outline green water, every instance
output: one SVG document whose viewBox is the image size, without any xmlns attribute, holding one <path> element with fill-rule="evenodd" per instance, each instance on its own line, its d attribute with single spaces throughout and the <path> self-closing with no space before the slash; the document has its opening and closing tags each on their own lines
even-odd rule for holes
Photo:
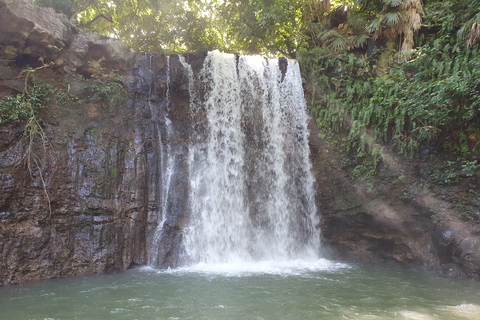
<svg viewBox="0 0 480 320">
<path fill-rule="evenodd" d="M 14 286 L 0 287 L 0 319 L 200 319 L 480 319 L 480 283 L 474 281 L 445 279 L 420 271 L 405 269 L 390 265 L 355 265 L 334 265 L 322 270 L 307 270 L 265 273 L 260 271 L 252 272 L 224 273 L 189 270 L 160 272 L 149 269 L 130 270 L 126 272 L 67 279 L 57 279 Z"/>
</svg>

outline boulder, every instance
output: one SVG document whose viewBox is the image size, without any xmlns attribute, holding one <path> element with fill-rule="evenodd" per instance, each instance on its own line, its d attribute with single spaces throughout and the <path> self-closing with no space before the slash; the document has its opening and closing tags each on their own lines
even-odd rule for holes
<svg viewBox="0 0 480 320">
<path fill-rule="evenodd" d="M 0 59 L 15 60 L 20 64 L 24 66 L 29 65 L 35 68 L 43 63 L 37 59 L 43 57 L 47 62 L 54 61 L 59 57 L 67 43 L 68 38 L 67 19 L 63 14 L 59 14 L 50 8 L 44 8 L 35 6 L 23 1 L 13 1 L 0 0 L 0 38 Z"/>
</svg>

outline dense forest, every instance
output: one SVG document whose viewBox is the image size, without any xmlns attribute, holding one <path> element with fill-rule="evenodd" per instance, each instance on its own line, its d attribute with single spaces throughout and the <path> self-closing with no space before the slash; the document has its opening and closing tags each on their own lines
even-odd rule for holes
<svg viewBox="0 0 480 320">
<path fill-rule="evenodd" d="M 480 5 L 478 1 L 462 0 L 333 0 L 185 0 L 181 1 L 155 0 L 31 0 L 36 4 L 52 7 L 68 16 L 73 25 L 124 41 L 136 50 L 169 54 L 217 49 L 226 52 L 296 58 L 300 61 L 303 73 L 309 82 L 308 98 L 313 114 L 326 139 L 340 132 L 345 135 L 340 143 L 345 150 L 353 154 L 356 173 L 366 176 L 373 175 L 377 166 L 382 160 L 382 145 L 386 143 L 393 145 L 396 152 L 407 157 L 414 156 L 422 144 L 435 144 L 436 148 L 451 155 L 452 165 L 465 167 L 470 174 L 478 174 L 480 165 L 478 158 L 480 147 L 480 59 L 478 52 L 480 37 Z"/>
</svg>

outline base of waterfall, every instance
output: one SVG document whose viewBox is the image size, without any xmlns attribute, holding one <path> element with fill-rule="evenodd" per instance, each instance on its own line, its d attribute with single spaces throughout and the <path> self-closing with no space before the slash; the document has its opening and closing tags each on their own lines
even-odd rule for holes
<svg viewBox="0 0 480 320">
<path fill-rule="evenodd" d="M 254 262 L 247 262 L 243 261 L 224 263 L 199 263 L 173 269 L 168 269 L 160 270 L 149 267 L 141 268 L 145 271 L 155 271 L 159 273 L 176 274 L 185 274 L 189 273 L 209 275 L 228 276 L 243 276 L 267 274 L 272 275 L 298 276 L 307 275 L 312 272 L 336 272 L 342 269 L 347 269 L 351 267 L 347 264 L 323 259 L 315 259 L 307 260 L 297 259 L 295 260 L 269 260 Z"/>
</svg>

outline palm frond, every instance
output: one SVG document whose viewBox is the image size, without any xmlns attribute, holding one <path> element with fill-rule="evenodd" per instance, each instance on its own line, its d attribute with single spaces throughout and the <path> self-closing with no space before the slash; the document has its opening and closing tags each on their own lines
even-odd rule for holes
<svg viewBox="0 0 480 320">
<path fill-rule="evenodd" d="M 333 50 L 338 51 L 346 50 L 347 48 L 347 43 L 346 39 L 341 36 L 342 37 L 335 38 L 330 44 Z"/>
<path fill-rule="evenodd" d="M 325 33 L 320 37 L 321 40 L 326 42 L 327 45 L 332 49 L 336 51 L 339 51 L 348 49 L 348 40 L 342 35 L 337 31 L 332 29 Z"/>
<path fill-rule="evenodd" d="M 382 25 L 394 25 L 399 23 L 402 19 L 404 15 L 405 14 L 401 11 L 390 11 L 392 12 L 387 12 L 384 16 L 382 21 Z"/>
<path fill-rule="evenodd" d="M 365 32 L 362 33 L 353 35 L 351 39 L 352 44 L 353 42 L 354 47 L 362 47 L 365 43 L 369 37 L 369 35 Z"/>
<path fill-rule="evenodd" d="M 392 7 L 396 7 L 402 4 L 403 2 L 403 0 L 383 0 L 384 5 L 386 5 Z"/>
<path fill-rule="evenodd" d="M 367 31 L 370 32 L 374 32 L 380 28 L 383 18 L 384 17 L 380 16 L 373 20 L 369 26 L 367 26 Z"/>
<path fill-rule="evenodd" d="M 332 38 L 341 37 L 341 35 L 337 30 L 333 29 L 331 29 L 321 34 L 319 38 L 323 41 L 326 41 Z"/>
</svg>

